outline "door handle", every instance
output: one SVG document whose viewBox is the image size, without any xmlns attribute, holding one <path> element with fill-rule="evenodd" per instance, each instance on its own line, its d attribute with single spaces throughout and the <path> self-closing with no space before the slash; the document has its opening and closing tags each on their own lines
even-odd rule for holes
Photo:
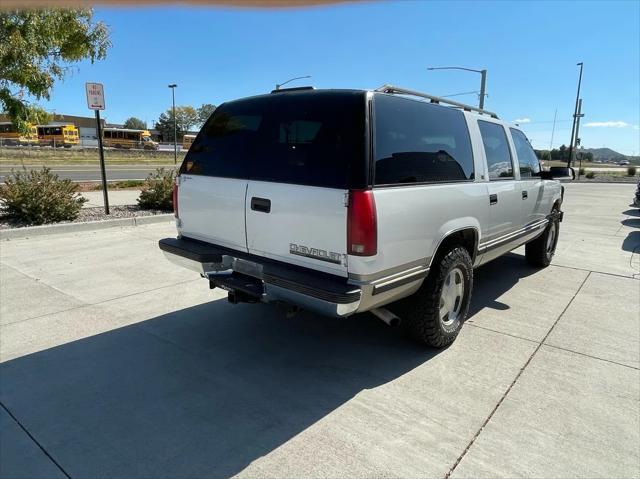
<svg viewBox="0 0 640 479">
<path fill-rule="evenodd" d="M 490 194 L 489 198 L 490 200 L 490 205 L 494 205 L 497 204 L 498 200 L 498 198 L 497 194 Z"/>
<path fill-rule="evenodd" d="M 251 209 L 255 211 L 261 211 L 259 212 L 269 213 L 271 208 L 271 202 L 269 199 L 254 197 L 252 197 L 251 202 Z"/>
<path fill-rule="evenodd" d="M 523 200 L 528 198 L 528 192 L 524 190 L 522 192 L 522 198 Z"/>
</svg>

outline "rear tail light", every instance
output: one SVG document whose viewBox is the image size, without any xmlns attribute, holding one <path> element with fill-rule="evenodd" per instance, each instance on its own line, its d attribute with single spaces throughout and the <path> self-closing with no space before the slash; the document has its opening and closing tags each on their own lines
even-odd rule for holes
<svg viewBox="0 0 640 479">
<path fill-rule="evenodd" d="M 172 195 L 172 199 L 174 215 L 177 218 L 179 218 L 178 201 L 178 192 L 179 188 L 178 184 L 178 178 L 176 178 L 174 182 Z"/>
<path fill-rule="evenodd" d="M 354 190 L 349 193 L 347 236 L 347 251 L 349 255 L 364 256 L 372 256 L 377 254 L 377 223 L 375 201 L 372 190 Z"/>
</svg>

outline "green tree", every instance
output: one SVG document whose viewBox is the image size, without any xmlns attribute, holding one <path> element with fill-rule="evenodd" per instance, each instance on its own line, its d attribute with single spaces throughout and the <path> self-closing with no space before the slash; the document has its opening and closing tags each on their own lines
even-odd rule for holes
<svg viewBox="0 0 640 479">
<path fill-rule="evenodd" d="M 194 107 L 190 106 L 177 106 L 176 109 L 176 116 L 178 125 L 183 132 L 187 132 L 191 130 L 194 125 L 198 124 L 198 111 Z"/>
<path fill-rule="evenodd" d="M 161 136 L 162 140 L 166 142 L 174 142 L 174 126 L 173 115 L 170 109 L 168 111 L 161 114 L 158 120 L 155 124 L 155 129 L 159 131 Z M 177 129 L 177 133 L 179 139 L 183 133 L 178 124 Z"/>
<path fill-rule="evenodd" d="M 147 123 L 135 117 L 129 117 L 124 123 L 124 128 L 140 130 L 147 130 Z"/>
<path fill-rule="evenodd" d="M 203 104 L 197 109 L 198 119 L 197 125 L 202 126 L 216 109 L 216 106 L 212 104 Z"/>
<path fill-rule="evenodd" d="M 196 109 L 190 106 L 176 106 L 177 134 L 179 140 L 182 138 L 183 134 L 189 131 L 194 125 L 198 124 L 198 114 Z M 167 111 L 161 114 L 154 128 L 161 132 L 163 140 L 172 142 L 174 138 L 174 118 L 172 109 L 168 109 Z"/>
<path fill-rule="evenodd" d="M 25 94 L 36 99 L 49 99 L 54 82 L 63 78 L 72 65 L 82 60 L 88 59 L 92 62 L 105 58 L 107 50 L 110 45 L 108 28 L 101 22 L 94 22 L 92 9 L 40 9 L 38 10 L 16 10 L 0 12 L 0 109 L 6 111 L 19 130 L 26 132 L 30 119 L 39 114 L 39 109 L 24 99 Z"/>
</svg>

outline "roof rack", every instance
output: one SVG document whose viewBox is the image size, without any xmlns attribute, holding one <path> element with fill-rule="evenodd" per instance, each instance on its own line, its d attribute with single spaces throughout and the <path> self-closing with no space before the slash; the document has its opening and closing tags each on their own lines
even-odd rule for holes
<svg viewBox="0 0 640 479">
<path fill-rule="evenodd" d="M 447 99 L 395 86 L 386 84 L 374 90 L 377 92 L 415 96 L 427 99 L 432 103 L 441 104 L 439 103 L 450 105 L 467 111 L 471 111 L 487 115 L 493 118 L 498 118 L 497 114 L 489 111 L 468 105 Z"/>
<path fill-rule="evenodd" d="M 297 91 L 313 90 L 316 89 L 312 86 L 298 86 L 300 87 L 280 88 L 271 91 L 271 94 L 284 93 L 288 92 Z"/>
</svg>

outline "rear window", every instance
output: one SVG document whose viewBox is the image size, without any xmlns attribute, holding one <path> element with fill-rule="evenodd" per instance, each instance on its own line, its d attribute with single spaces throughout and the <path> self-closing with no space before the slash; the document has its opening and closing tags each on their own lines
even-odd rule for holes
<svg viewBox="0 0 640 479">
<path fill-rule="evenodd" d="M 280 93 L 228 102 L 218 107 L 205 124 L 192 145 L 181 168 L 181 173 L 237 178 L 338 188 L 366 187 L 365 130 L 365 92 L 345 91 L 309 91 Z"/>
<path fill-rule="evenodd" d="M 463 113 L 454 109 L 396 96 L 376 94 L 374 100 L 375 136 L 375 185 L 390 185 L 473 180 L 474 176 L 473 156 L 469 133 Z"/>
</svg>

